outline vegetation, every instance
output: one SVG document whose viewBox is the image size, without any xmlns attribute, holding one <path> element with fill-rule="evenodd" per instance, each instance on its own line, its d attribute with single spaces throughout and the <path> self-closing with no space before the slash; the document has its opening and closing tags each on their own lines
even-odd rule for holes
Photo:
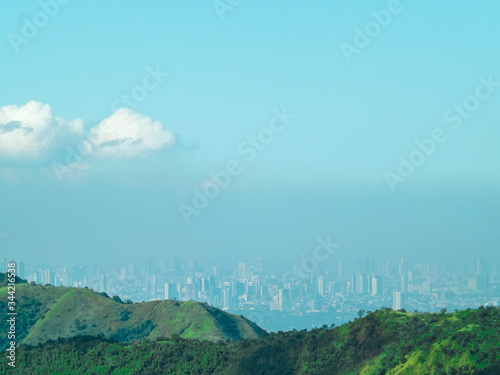
<svg viewBox="0 0 500 375">
<path fill-rule="evenodd" d="M 387 309 L 370 312 L 364 317 L 339 327 L 333 328 L 324 327 L 310 331 L 297 331 L 272 333 L 261 338 L 226 342 L 222 341 L 213 342 L 195 339 L 187 340 L 175 335 L 168 338 L 159 338 L 155 341 L 143 340 L 126 344 L 103 338 L 81 336 L 68 339 L 51 340 L 36 346 L 23 345 L 18 349 L 16 369 L 7 373 L 16 374 L 42 374 L 156 374 L 303 374 L 480 374 L 500 374 L 500 309 L 492 307 L 449 313 L 445 311 L 436 314 L 397 312 Z M 6 358 L 1 358 L 0 369 L 6 369 Z"/>
<path fill-rule="evenodd" d="M 147 338 L 154 340 L 160 337 L 170 337 L 175 334 L 181 337 L 214 341 L 238 340 L 244 338 L 257 338 L 265 334 L 261 328 L 244 318 L 226 313 L 202 303 L 193 301 L 183 302 L 167 300 L 132 304 L 128 301 L 124 302 L 117 296 L 109 297 L 86 288 L 77 288 L 46 286 L 25 283 L 21 282 L 16 285 L 16 343 L 21 344 L 37 345 L 46 341 L 77 336 L 99 336 L 125 343 L 134 340 Z M 7 312 L 7 288 L 4 284 L 0 289 L 0 309 Z M 0 349 L 5 350 L 8 346 L 7 334 L 0 336 Z M 9 328 L 7 319 L 0 319 L 0 332 L 7 332 Z"/>
<path fill-rule="evenodd" d="M 9 282 L 8 280 L 7 273 L 0 273 L 0 289 L 1 287 L 5 287 L 7 286 Z M 15 276 L 15 284 L 27 283 L 27 281 L 18 277 L 19 276 Z"/>
</svg>

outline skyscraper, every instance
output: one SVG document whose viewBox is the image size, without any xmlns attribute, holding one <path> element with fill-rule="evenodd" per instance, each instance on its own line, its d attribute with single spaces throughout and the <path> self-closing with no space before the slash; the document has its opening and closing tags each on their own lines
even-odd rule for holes
<svg viewBox="0 0 500 375">
<path fill-rule="evenodd" d="M 324 278 L 323 276 L 319 276 L 318 281 L 318 294 L 322 296 L 324 296 Z"/>
<path fill-rule="evenodd" d="M 241 278 L 245 278 L 247 274 L 247 264 L 245 263 L 238 263 L 238 277 Z"/>
<path fill-rule="evenodd" d="M 402 309 L 402 299 L 403 293 L 400 291 L 394 291 L 393 294 L 393 310 L 397 311 Z"/>
<path fill-rule="evenodd" d="M 371 279 L 371 295 L 382 295 L 383 293 L 382 278 L 379 276 L 377 276 L 373 275 Z"/>
<path fill-rule="evenodd" d="M 287 289 L 280 289 L 279 292 L 278 300 L 279 308 L 280 310 L 285 311 L 289 309 L 290 308 L 289 303 L 289 290 Z"/>
<path fill-rule="evenodd" d="M 164 286 L 164 299 L 179 299 L 179 294 L 177 289 L 177 284 L 173 283 L 166 283 Z"/>
</svg>

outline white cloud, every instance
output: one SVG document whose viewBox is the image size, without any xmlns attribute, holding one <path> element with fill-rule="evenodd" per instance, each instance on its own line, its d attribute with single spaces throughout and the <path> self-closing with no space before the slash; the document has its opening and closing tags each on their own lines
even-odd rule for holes
<svg viewBox="0 0 500 375">
<path fill-rule="evenodd" d="M 102 121 L 90 131 L 90 138 L 95 147 L 93 155 L 100 158 L 129 158 L 138 156 L 148 151 L 154 150 L 158 150 L 166 146 L 175 144 L 175 139 L 174 135 L 164 128 L 160 122 L 151 120 L 153 119 L 143 116 L 129 109 L 119 109 L 113 115 Z"/>
<path fill-rule="evenodd" d="M 23 106 L 8 105 L 0 108 L 0 157 L 15 158 L 34 158 L 40 156 L 42 152 L 51 147 L 57 139 L 65 136 L 69 134 L 82 134 L 84 123 L 80 118 L 69 122 L 54 116 L 51 107 L 35 101 L 31 101 Z"/>
<path fill-rule="evenodd" d="M 120 109 L 91 129 L 89 134 L 84 135 L 84 122 L 80 119 L 69 121 L 54 116 L 50 106 L 36 101 L 31 101 L 21 106 L 9 105 L 0 108 L 0 158 L 21 159 L 34 159 L 57 151 L 65 153 L 69 148 L 74 154 L 78 140 L 87 141 L 86 144 L 92 144 L 90 154 L 98 158 L 131 158 L 175 144 L 175 137 L 159 122 L 139 114 L 129 109 Z M 71 169 L 88 169 L 88 165 L 71 162 Z"/>
</svg>

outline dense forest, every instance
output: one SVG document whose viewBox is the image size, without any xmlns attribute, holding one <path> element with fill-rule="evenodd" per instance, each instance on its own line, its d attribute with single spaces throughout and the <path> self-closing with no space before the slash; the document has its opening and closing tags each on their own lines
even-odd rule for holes
<svg viewBox="0 0 500 375">
<path fill-rule="evenodd" d="M 176 335 L 155 340 L 139 340 L 126 344 L 103 338 L 86 336 L 47 341 L 36 346 L 23 345 L 18 348 L 16 368 L 8 371 L 6 358 L 2 358 L 0 365 L 3 373 L 20 374 L 114 374 L 119 375 L 201 374 L 419 374 L 500 374 L 500 309 L 493 307 L 482 308 L 451 313 L 410 313 L 385 309 L 370 313 L 340 327 L 324 327 L 308 331 L 296 331 L 272 333 L 258 339 L 213 342 L 195 339 L 184 339 Z"/>
</svg>

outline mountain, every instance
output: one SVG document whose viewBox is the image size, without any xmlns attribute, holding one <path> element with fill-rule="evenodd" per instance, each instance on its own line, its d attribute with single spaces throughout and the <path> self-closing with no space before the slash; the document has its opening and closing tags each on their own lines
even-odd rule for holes
<svg viewBox="0 0 500 375">
<path fill-rule="evenodd" d="M 77 337 L 47 342 L 37 347 L 23 345 L 18 349 L 16 369 L 8 373 L 17 374 L 136 374 L 147 375 L 178 374 L 223 374 L 227 375 L 266 374 L 293 375 L 358 374 L 464 374 L 488 375 L 500 374 L 500 310 L 495 307 L 482 308 L 451 313 L 411 313 L 382 309 L 339 327 L 329 329 L 325 327 L 308 331 L 295 331 L 272 333 L 261 338 L 226 342 L 220 340 L 215 342 L 182 339 L 177 336 L 167 339 L 137 342 L 130 344 L 116 343 L 102 338 L 90 337 Z M 6 356 L 0 359 L 0 369 L 6 368 Z"/>
<path fill-rule="evenodd" d="M 244 338 L 258 338 L 266 332 L 252 322 L 242 317 L 229 314 L 203 303 L 193 301 L 183 302 L 172 300 L 157 301 L 138 303 L 123 303 L 118 297 L 110 298 L 86 288 L 57 287 L 30 284 L 19 279 L 16 288 L 16 344 L 37 345 L 46 341 L 84 335 L 99 336 L 119 342 L 129 342 L 136 339 L 154 339 L 176 335 L 186 338 L 214 341 L 238 340 Z M 0 287 L 0 311 L 7 311 L 7 287 Z M 0 332 L 7 332 L 9 327 L 6 319 L 0 319 Z M 7 335 L 0 335 L 0 348 L 4 351 L 7 346 Z M 5 285 L 4 276 L 0 278 L 0 285 Z"/>
</svg>

